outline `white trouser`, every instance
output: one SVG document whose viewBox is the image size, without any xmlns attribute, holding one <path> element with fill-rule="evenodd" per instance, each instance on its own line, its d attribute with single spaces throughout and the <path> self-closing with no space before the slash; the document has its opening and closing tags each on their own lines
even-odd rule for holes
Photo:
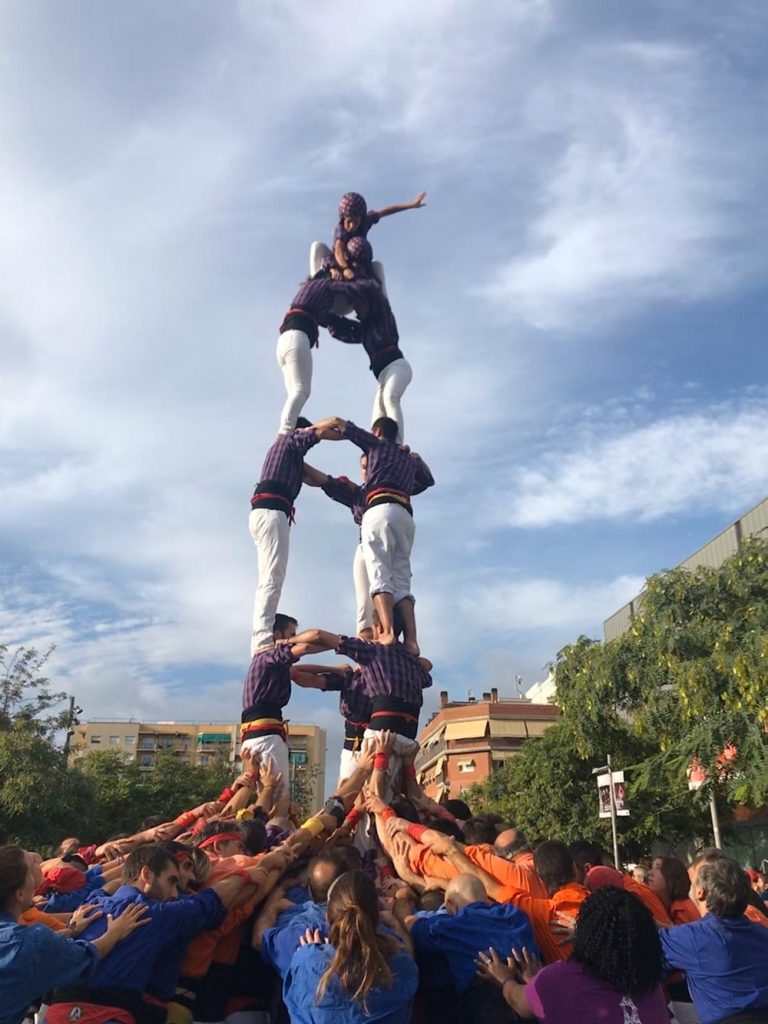
<svg viewBox="0 0 768 1024">
<path fill-rule="evenodd" d="M 371 423 L 374 423 L 378 418 L 385 416 L 395 420 L 398 425 L 398 434 L 397 441 L 402 444 L 404 437 L 404 424 L 401 403 L 401 399 L 412 378 L 412 369 L 406 358 L 400 358 L 390 363 L 382 370 L 377 379 L 377 389 L 374 399 Z"/>
<path fill-rule="evenodd" d="M 338 787 L 353 774 L 357 766 L 357 752 L 343 748 L 341 752 L 338 785 Z"/>
<path fill-rule="evenodd" d="M 325 243 L 316 241 L 311 244 L 310 250 L 309 269 L 309 275 L 312 279 L 322 268 L 323 261 L 325 257 L 329 257 L 333 255 L 331 250 Z M 383 294 L 387 297 L 386 280 L 383 264 L 379 260 L 374 260 L 371 264 L 372 273 L 381 287 Z M 340 313 L 337 315 L 344 315 Z"/>
<path fill-rule="evenodd" d="M 295 429 L 297 420 L 311 393 L 312 371 L 313 367 L 310 340 L 303 331 L 292 329 L 281 333 L 278 338 L 276 354 L 278 364 L 281 370 L 287 396 L 281 414 L 279 433 L 287 433 Z"/>
<path fill-rule="evenodd" d="M 388 777 L 385 784 L 383 800 L 387 804 L 394 794 L 400 791 L 400 778 L 402 770 L 404 756 L 411 755 L 419 749 L 419 744 L 417 740 L 410 739 L 399 734 L 395 734 L 394 743 L 390 756 L 387 772 Z M 367 728 L 364 734 L 364 739 L 379 739 L 382 735 L 382 730 Z"/>
<path fill-rule="evenodd" d="M 251 644 L 251 658 L 256 650 L 273 640 L 274 623 L 285 577 L 289 554 L 290 524 L 286 514 L 280 510 L 256 508 L 251 510 L 249 517 L 249 530 L 257 548 L 258 566 L 258 581 L 254 602 Z"/>
<path fill-rule="evenodd" d="M 290 765 L 289 748 L 285 740 L 281 736 L 275 735 L 264 736 L 246 739 L 241 744 L 241 755 L 244 750 L 256 753 L 262 762 L 272 759 L 276 768 L 281 774 L 281 782 L 274 792 L 274 801 L 278 800 L 283 794 L 289 792 L 290 784 Z"/>
<path fill-rule="evenodd" d="M 415 524 L 412 516 L 400 504 L 388 503 L 369 508 L 362 517 L 361 544 L 369 580 L 371 597 L 382 592 L 391 594 L 394 605 L 406 597 L 411 597 L 411 574 L 410 557 L 415 535 Z"/>
<path fill-rule="evenodd" d="M 353 566 L 353 576 L 356 601 L 356 625 L 358 634 L 363 630 L 372 628 L 373 614 L 373 603 L 371 597 L 371 591 L 368 573 L 366 566 L 362 544 L 360 542 L 355 551 Z"/>
</svg>

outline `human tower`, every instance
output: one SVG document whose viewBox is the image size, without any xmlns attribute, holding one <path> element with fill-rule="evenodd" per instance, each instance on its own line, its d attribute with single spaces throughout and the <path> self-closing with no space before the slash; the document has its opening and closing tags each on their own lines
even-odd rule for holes
<svg viewBox="0 0 768 1024">
<path fill-rule="evenodd" d="M 346 726 L 339 780 L 350 776 L 362 741 L 387 731 L 394 735 L 388 774 L 390 788 L 397 784 L 404 756 L 414 754 L 423 689 L 431 685 L 430 663 L 420 655 L 411 582 L 411 554 L 415 532 L 411 499 L 435 483 L 426 463 L 405 445 L 401 400 L 413 374 L 403 354 L 381 263 L 374 260 L 367 232 L 383 217 L 424 206 L 425 192 L 409 203 L 371 212 L 362 196 L 351 191 L 342 196 L 332 249 L 316 241 L 310 250 L 310 274 L 294 297 L 278 331 L 277 356 L 286 391 L 277 438 L 268 450 L 251 501 L 249 528 L 258 554 L 258 581 L 254 603 L 250 665 L 243 689 L 241 750 L 264 760 L 271 759 L 282 778 L 278 805 L 288 809 L 289 754 L 283 712 L 290 699 L 292 684 L 339 693 L 339 707 Z M 287 569 L 295 503 L 303 483 L 322 489 L 329 498 L 349 508 L 360 535 L 353 568 L 357 610 L 356 636 L 346 636 L 315 628 L 297 633 L 297 621 L 278 610 Z M 376 381 L 371 428 L 367 429 L 335 416 L 313 424 L 300 415 L 311 392 L 313 356 L 321 327 L 342 342 L 363 346 Z M 360 449 L 360 483 L 325 473 L 304 461 L 310 450 L 322 441 L 348 440 Z M 357 667 L 298 664 L 302 658 L 331 650 L 351 658 Z"/>
</svg>

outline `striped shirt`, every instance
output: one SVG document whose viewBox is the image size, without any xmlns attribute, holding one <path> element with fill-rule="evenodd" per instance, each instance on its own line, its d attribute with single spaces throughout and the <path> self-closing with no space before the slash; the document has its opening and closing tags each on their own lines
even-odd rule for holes
<svg viewBox="0 0 768 1024">
<path fill-rule="evenodd" d="M 280 508 L 288 514 L 302 486 L 304 469 L 303 459 L 308 450 L 319 442 L 314 428 L 297 428 L 288 434 L 279 435 L 267 452 L 261 473 L 260 481 L 256 484 L 251 502 L 252 507 Z M 260 494 L 280 495 L 285 501 L 275 504 L 268 498 L 259 498 Z"/>
<path fill-rule="evenodd" d="M 372 710 L 371 701 L 365 690 L 361 672 L 349 668 L 347 671 L 335 670 L 324 674 L 325 685 L 323 689 L 327 692 L 339 692 L 339 711 L 345 721 L 361 724 L 365 724 L 369 722 Z"/>
<path fill-rule="evenodd" d="M 262 704 L 269 704 L 281 709 L 289 702 L 291 691 L 290 667 L 300 659 L 293 655 L 291 646 L 287 644 L 278 644 L 274 647 L 257 653 L 252 658 L 243 688 L 242 701 L 243 710 Z"/>
<path fill-rule="evenodd" d="M 379 438 L 347 421 L 344 436 L 368 454 L 368 458 L 365 491 L 367 496 L 373 491 L 391 489 L 413 496 L 422 492 L 434 484 L 434 479 L 429 469 L 420 457 L 414 453 L 405 451 L 403 447 L 394 442 Z"/>
<path fill-rule="evenodd" d="M 345 477 L 335 478 L 329 475 L 321 488 L 325 494 L 333 500 L 343 504 L 351 510 L 354 521 L 359 527 L 366 506 L 364 488 Z"/>
<path fill-rule="evenodd" d="M 357 281 L 352 284 L 352 295 L 360 295 L 367 307 L 367 314 L 365 318 L 357 321 L 333 315 L 328 318 L 327 328 L 332 337 L 343 342 L 353 344 L 362 344 L 370 360 L 370 368 L 377 378 L 385 367 L 395 360 L 404 358 L 399 346 L 399 336 L 396 321 L 387 298 L 377 285 Z"/>
<path fill-rule="evenodd" d="M 361 684 L 369 698 L 384 697 L 394 697 L 420 708 L 423 703 L 422 689 L 432 686 L 432 677 L 422 666 L 419 658 L 409 652 L 402 644 L 386 645 L 353 637 L 341 637 L 336 652 L 351 658 L 362 666 Z"/>
</svg>

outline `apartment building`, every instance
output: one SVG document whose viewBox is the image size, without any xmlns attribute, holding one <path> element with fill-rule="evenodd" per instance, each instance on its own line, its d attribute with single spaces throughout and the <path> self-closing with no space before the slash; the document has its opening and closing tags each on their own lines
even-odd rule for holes
<svg viewBox="0 0 768 1024">
<path fill-rule="evenodd" d="M 204 767 L 216 760 L 223 760 L 235 766 L 239 759 L 240 722 L 182 722 L 172 721 L 142 722 L 132 719 L 109 720 L 95 719 L 76 726 L 71 742 L 70 761 L 74 763 L 91 751 L 110 750 L 119 753 L 125 762 L 136 762 L 142 769 L 152 770 L 160 753 L 171 751 L 187 764 Z M 314 766 L 315 774 L 312 784 L 314 807 L 322 802 L 325 785 L 326 731 L 318 727 L 290 722 L 288 726 L 288 740 L 294 787 L 296 772 Z"/>
<path fill-rule="evenodd" d="M 559 718 L 559 709 L 552 704 L 534 703 L 526 698 L 500 698 L 497 688 L 493 688 L 478 700 L 470 694 L 466 701 L 450 701 L 446 691 L 440 692 L 440 709 L 423 728 L 419 736 L 421 750 L 416 762 L 417 775 L 428 796 L 434 799 L 458 797 L 473 784 L 483 782 L 508 759 L 515 756 L 528 739 L 540 736 Z"/>
</svg>

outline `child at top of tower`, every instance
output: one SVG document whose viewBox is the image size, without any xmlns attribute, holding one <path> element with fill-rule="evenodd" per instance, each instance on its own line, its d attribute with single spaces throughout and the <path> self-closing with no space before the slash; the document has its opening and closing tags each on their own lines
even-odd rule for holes
<svg viewBox="0 0 768 1024">
<path fill-rule="evenodd" d="M 342 196 L 339 206 L 339 219 L 334 232 L 334 242 L 332 251 L 323 243 L 313 243 L 310 260 L 311 277 L 321 270 L 327 271 L 333 279 L 353 279 L 359 276 L 376 276 L 376 267 L 371 264 L 372 252 L 363 247 L 367 258 L 360 259 L 360 244 L 367 239 L 368 230 L 383 217 L 408 210 L 420 208 L 425 205 L 426 192 L 421 193 L 409 203 L 389 206 L 378 211 L 368 210 L 366 201 L 362 195 L 349 191 Z"/>
</svg>

